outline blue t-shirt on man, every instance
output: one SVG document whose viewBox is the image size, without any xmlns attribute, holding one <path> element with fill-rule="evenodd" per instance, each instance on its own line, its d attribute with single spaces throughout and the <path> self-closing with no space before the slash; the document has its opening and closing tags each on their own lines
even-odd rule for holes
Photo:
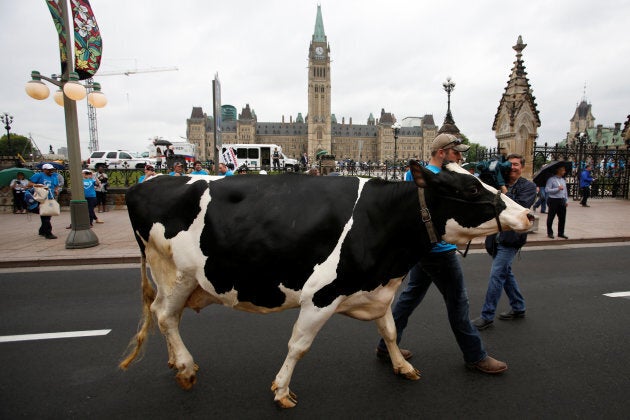
<svg viewBox="0 0 630 420">
<path fill-rule="evenodd" d="M 456 245 L 448 243 L 443 240 L 433 245 L 432 249 L 431 249 L 430 253 L 439 253 L 452 251 L 457 249 Z M 440 173 L 442 168 L 432 165 L 427 165 L 425 168 L 436 174 Z"/>
<path fill-rule="evenodd" d="M 38 172 L 33 175 L 30 180 L 32 182 L 35 184 L 41 184 L 47 186 L 49 190 L 48 194 L 48 198 L 54 198 L 55 190 L 59 185 L 59 180 L 57 174 L 53 173 L 49 176 L 42 172 Z"/>
</svg>

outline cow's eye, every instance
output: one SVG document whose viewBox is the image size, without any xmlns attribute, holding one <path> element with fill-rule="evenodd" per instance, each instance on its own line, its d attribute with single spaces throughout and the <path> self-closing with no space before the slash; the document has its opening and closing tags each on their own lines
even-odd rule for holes
<svg viewBox="0 0 630 420">
<path fill-rule="evenodd" d="M 478 187 L 474 186 L 472 187 L 471 187 L 469 191 L 470 191 L 471 194 L 476 195 L 480 192 L 479 191 Z"/>
</svg>

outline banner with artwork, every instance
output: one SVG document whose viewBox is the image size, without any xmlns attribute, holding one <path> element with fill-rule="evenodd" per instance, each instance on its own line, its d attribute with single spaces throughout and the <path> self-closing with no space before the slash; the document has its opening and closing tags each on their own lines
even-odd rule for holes
<svg viewBox="0 0 630 420">
<path fill-rule="evenodd" d="M 71 14 L 74 36 L 74 70 L 79 76 L 80 81 L 90 78 L 96 74 L 100 65 L 102 50 L 102 40 L 97 23 L 88 0 L 71 0 L 72 9 Z M 61 1 L 67 0 L 45 0 L 50 11 L 59 37 L 60 57 L 62 73 L 65 71 L 67 61 L 66 50 L 66 45 L 68 41 L 66 35 L 68 32 L 65 27 L 62 12 Z"/>
</svg>

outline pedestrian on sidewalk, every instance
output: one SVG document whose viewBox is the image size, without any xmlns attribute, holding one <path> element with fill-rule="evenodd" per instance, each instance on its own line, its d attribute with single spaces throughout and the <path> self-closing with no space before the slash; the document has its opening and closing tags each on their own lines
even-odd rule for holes
<svg viewBox="0 0 630 420">
<path fill-rule="evenodd" d="M 496 254 L 492 255 L 493 258 L 485 301 L 481 311 L 481 316 L 471 321 L 479 331 L 492 326 L 498 303 L 504 290 L 508 298 L 511 307 L 510 311 L 499 314 L 499 320 L 511 320 L 525 317 L 525 301 L 512 270 L 513 259 L 527 240 L 527 233 L 520 233 L 512 231 L 506 231 L 488 237 L 487 241 L 496 242 L 489 248 L 495 250 Z M 507 181 L 507 196 L 525 208 L 531 207 L 536 197 L 536 184 L 521 177 L 523 167 L 526 161 L 520 154 L 509 154 L 506 159 L 513 164 Z"/>
<path fill-rule="evenodd" d="M 25 177 L 24 172 L 17 172 L 16 176 L 17 177 L 10 182 L 10 188 L 12 189 L 13 197 L 13 213 L 18 214 L 22 214 L 26 213 L 26 206 L 24 200 L 24 190 L 29 186 L 29 181 Z"/>
<path fill-rule="evenodd" d="M 591 175 L 592 167 L 590 164 L 587 164 L 584 170 L 581 172 L 579 182 L 580 180 L 580 191 L 582 196 L 580 204 L 584 207 L 591 207 L 587 203 L 587 201 L 590 196 L 590 187 L 593 182 L 593 179 Z"/>
<path fill-rule="evenodd" d="M 100 165 L 97 170 L 98 172 L 93 176 L 100 182 L 100 186 L 96 187 L 96 193 L 98 212 L 108 212 L 106 200 L 107 201 L 108 175 L 104 171 L 103 165 Z"/>
<path fill-rule="evenodd" d="M 541 214 L 545 214 L 547 209 L 547 198 L 546 193 L 544 185 L 543 187 L 539 187 L 538 192 L 538 200 L 534 203 L 533 208 L 534 212 L 539 206 L 541 209 Z"/>
<path fill-rule="evenodd" d="M 144 168 L 144 175 L 140 176 L 137 183 L 141 183 L 157 175 L 155 171 L 155 167 L 153 165 L 147 164 L 146 164 Z"/>
<path fill-rule="evenodd" d="M 48 188 L 48 198 L 56 199 L 59 193 L 59 180 L 52 164 L 47 163 L 42 166 L 42 172 L 35 173 L 30 179 L 28 187 L 44 187 Z M 51 216 L 40 216 L 41 224 L 39 230 L 39 235 L 43 236 L 47 239 L 57 239 L 57 236 L 52 233 Z"/>
<path fill-rule="evenodd" d="M 547 192 L 549 210 L 547 220 L 547 236 L 552 239 L 554 238 L 553 226 L 554 218 L 558 215 L 558 237 L 560 238 L 569 239 L 565 234 L 566 213 L 568 204 L 568 195 L 564 176 L 566 172 L 566 168 L 563 164 L 556 169 L 556 173 L 547 180 L 546 187 L 546 194 Z"/>
<path fill-rule="evenodd" d="M 100 185 L 100 182 L 96 179 L 92 177 L 92 172 L 88 169 L 82 170 L 83 177 L 83 181 L 84 193 L 88 206 L 89 218 L 91 228 L 94 222 L 99 223 L 104 223 L 103 221 L 99 220 L 95 213 L 95 209 L 97 205 L 96 190 Z"/>
<path fill-rule="evenodd" d="M 185 175 L 183 171 L 183 166 L 181 162 L 175 162 L 173 166 L 173 171 L 172 171 L 168 174 L 171 176 L 181 176 Z"/>
</svg>

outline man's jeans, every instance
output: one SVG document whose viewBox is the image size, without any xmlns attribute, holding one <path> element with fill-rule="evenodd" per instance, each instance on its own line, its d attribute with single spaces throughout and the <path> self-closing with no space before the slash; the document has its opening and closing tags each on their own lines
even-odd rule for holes
<svg viewBox="0 0 630 420">
<path fill-rule="evenodd" d="M 459 259 L 455 251 L 440 253 L 431 253 L 422 258 L 420 262 L 409 271 L 407 287 L 401 294 L 393 310 L 393 315 L 397 331 L 397 344 L 401 341 L 402 334 L 414 309 L 421 303 L 432 281 L 441 293 L 446 304 L 450 326 L 467 363 L 475 363 L 484 359 L 487 355 L 477 329 L 471 324 L 469 314 L 469 303 Z M 378 347 L 386 352 L 386 346 L 381 338 Z"/>
<path fill-rule="evenodd" d="M 517 311 L 525 311 L 525 302 L 512 271 L 511 267 L 518 248 L 504 246 L 499 243 L 497 246 L 497 253 L 493 260 L 485 302 L 482 309 L 481 317 L 486 320 L 493 320 L 495 316 L 496 308 L 501 296 L 503 290 L 505 290 L 507 296 L 512 310 Z"/>
</svg>

